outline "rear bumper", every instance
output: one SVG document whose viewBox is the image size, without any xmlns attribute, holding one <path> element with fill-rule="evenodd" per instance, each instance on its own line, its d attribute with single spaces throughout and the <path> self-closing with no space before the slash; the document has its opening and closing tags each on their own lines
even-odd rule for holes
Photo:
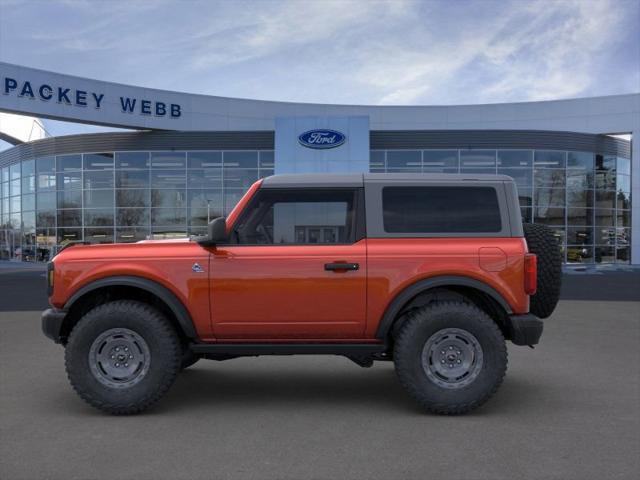
<svg viewBox="0 0 640 480">
<path fill-rule="evenodd" d="M 522 315 L 511 315 L 509 318 L 509 325 L 508 325 L 511 341 L 517 345 L 534 345 L 538 343 L 543 331 L 543 321 L 534 315 L 532 314 L 524 314 Z"/>
<path fill-rule="evenodd" d="M 61 343 L 65 340 L 62 336 L 62 326 L 67 313 L 66 311 L 53 308 L 49 308 L 43 312 L 41 316 L 42 330 L 45 336 L 51 339 L 56 343 Z"/>
</svg>

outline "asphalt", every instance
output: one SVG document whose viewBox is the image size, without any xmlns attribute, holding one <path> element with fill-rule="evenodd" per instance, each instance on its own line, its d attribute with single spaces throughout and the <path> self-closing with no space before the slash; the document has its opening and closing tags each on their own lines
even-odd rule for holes
<svg viewBox="0 0 640 480">
<path fill-rule="evenodd" d="M 577 288 L 575 294 L 592 300 L 563 299 L 553 317 L 546 322 L 542 343 L 535 349 L 509 346 L 510 363 L 507 378 L 495 397 L 479 411 L 459 418 L 423 414 L 403 391 L 390 363 L 379 363 L 366 370 L 340 357 L 269 357 L 238 359 L 225 362 L 202 361 L 183 373 L 165 398 L 151 412 L 135 417 L 110 417 L 85 406 L 68 385 L 63 364 L 63 349 L 42 337 L 37 311 L 7 311 L 10 292 L 20 292 L 18 276 L 25 272 L 0 273 L 0 392 L 0 479 L 11 479 L 301 479 L 442 478 L 453 479 L 636 479 L 640 471 L 640 302 L 633 300 L 637 277 L 632 275 L 620 285 L 603 274 L 584 280 L 588 290 Z M 623 287 L 625 301 L 601 300 L 612 281 L 617 290 Z M 43 272 L 33 271 L 34 280 Z M 16 288 L 5 293 L 9 284 Z"/>
<path fill-rule="evenodd" d="M 46 271 L 41 269 L 29 268 L 18 268 L 12 269 L 6 266 L 0 267 L 0 312 L 7 311 L 34 311 L 46 309 L 48 304 L 46 290 Z"/>
</svg>

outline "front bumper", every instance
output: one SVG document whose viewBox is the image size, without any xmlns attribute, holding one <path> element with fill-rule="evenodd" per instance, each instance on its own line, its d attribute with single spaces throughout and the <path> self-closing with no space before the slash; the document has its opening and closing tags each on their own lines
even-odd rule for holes
<svg viewBox="0 0 640 480">
<path fill-rule="evenodd" d="M 538 343 L 543 331 L 543 321 L 534 315 L 532 314 L 524 314 L 522 315 L 511 315 L 509 318 L 508 327 L 511 341 L 516 345 L 527 345 L 531 346 Z"/>
<path fill-rule="evenodd" d="M 65 339 L 62 335 L 62 331 L 63 323 L 67 313 L 66 311 L 53 308 L 49 308 L 43 312 L 41 316 L 42 328 L 44 335 L 51 339 L 56 343 L 62 343 Z"/>
</svg>

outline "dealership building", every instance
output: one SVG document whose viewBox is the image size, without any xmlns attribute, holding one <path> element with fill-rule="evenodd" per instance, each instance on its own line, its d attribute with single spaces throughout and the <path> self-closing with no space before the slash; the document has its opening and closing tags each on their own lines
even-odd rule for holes
<svg viewBox="0 0 640 480">
<path fill-rule="evenodd" d="M 0 126 L 0 138 L 15 145 L 0 152 L 0 258 L 27 261 L 46 261 L 68 242 L 110 243 L 179 237 L 203 233 L 209 220 L 228 213 L 251 184 L 260 178 L 278 173 L 329 172 L 495 173 L 509 175 L 517 182 L 523 220 L 551 226 L 562 247 L 567 264 L 640 264 L 640 167 L 637 154 L 640 137 L 640 94 L 538 102 L 451 106 L 363 106 L 292 103 L 218 97 L 159 90 L 111 83 L 0 63 L 0 112 L 128 129 L 128 131 L 75 135 L 20 141 Z"/>
</svg>

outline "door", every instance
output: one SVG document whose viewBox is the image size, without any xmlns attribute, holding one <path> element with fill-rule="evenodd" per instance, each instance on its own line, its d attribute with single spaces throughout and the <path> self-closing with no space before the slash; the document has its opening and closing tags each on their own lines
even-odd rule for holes
<svg viewBox="0 0 640 480">
<path fill-rule="evenodd" d="M 235 224 L 230 244 L 217 246 L 212 252 L 210 270 L 211 311 L 214 334 L 219 340 L 268 341 L 293 339 L 304 341 L 335 339 L 358 339 L 363 336 L 366 320 L 366 242 L 364 238 L 362 189 L 263 189 L 257 193 Z"/>
</svg>

